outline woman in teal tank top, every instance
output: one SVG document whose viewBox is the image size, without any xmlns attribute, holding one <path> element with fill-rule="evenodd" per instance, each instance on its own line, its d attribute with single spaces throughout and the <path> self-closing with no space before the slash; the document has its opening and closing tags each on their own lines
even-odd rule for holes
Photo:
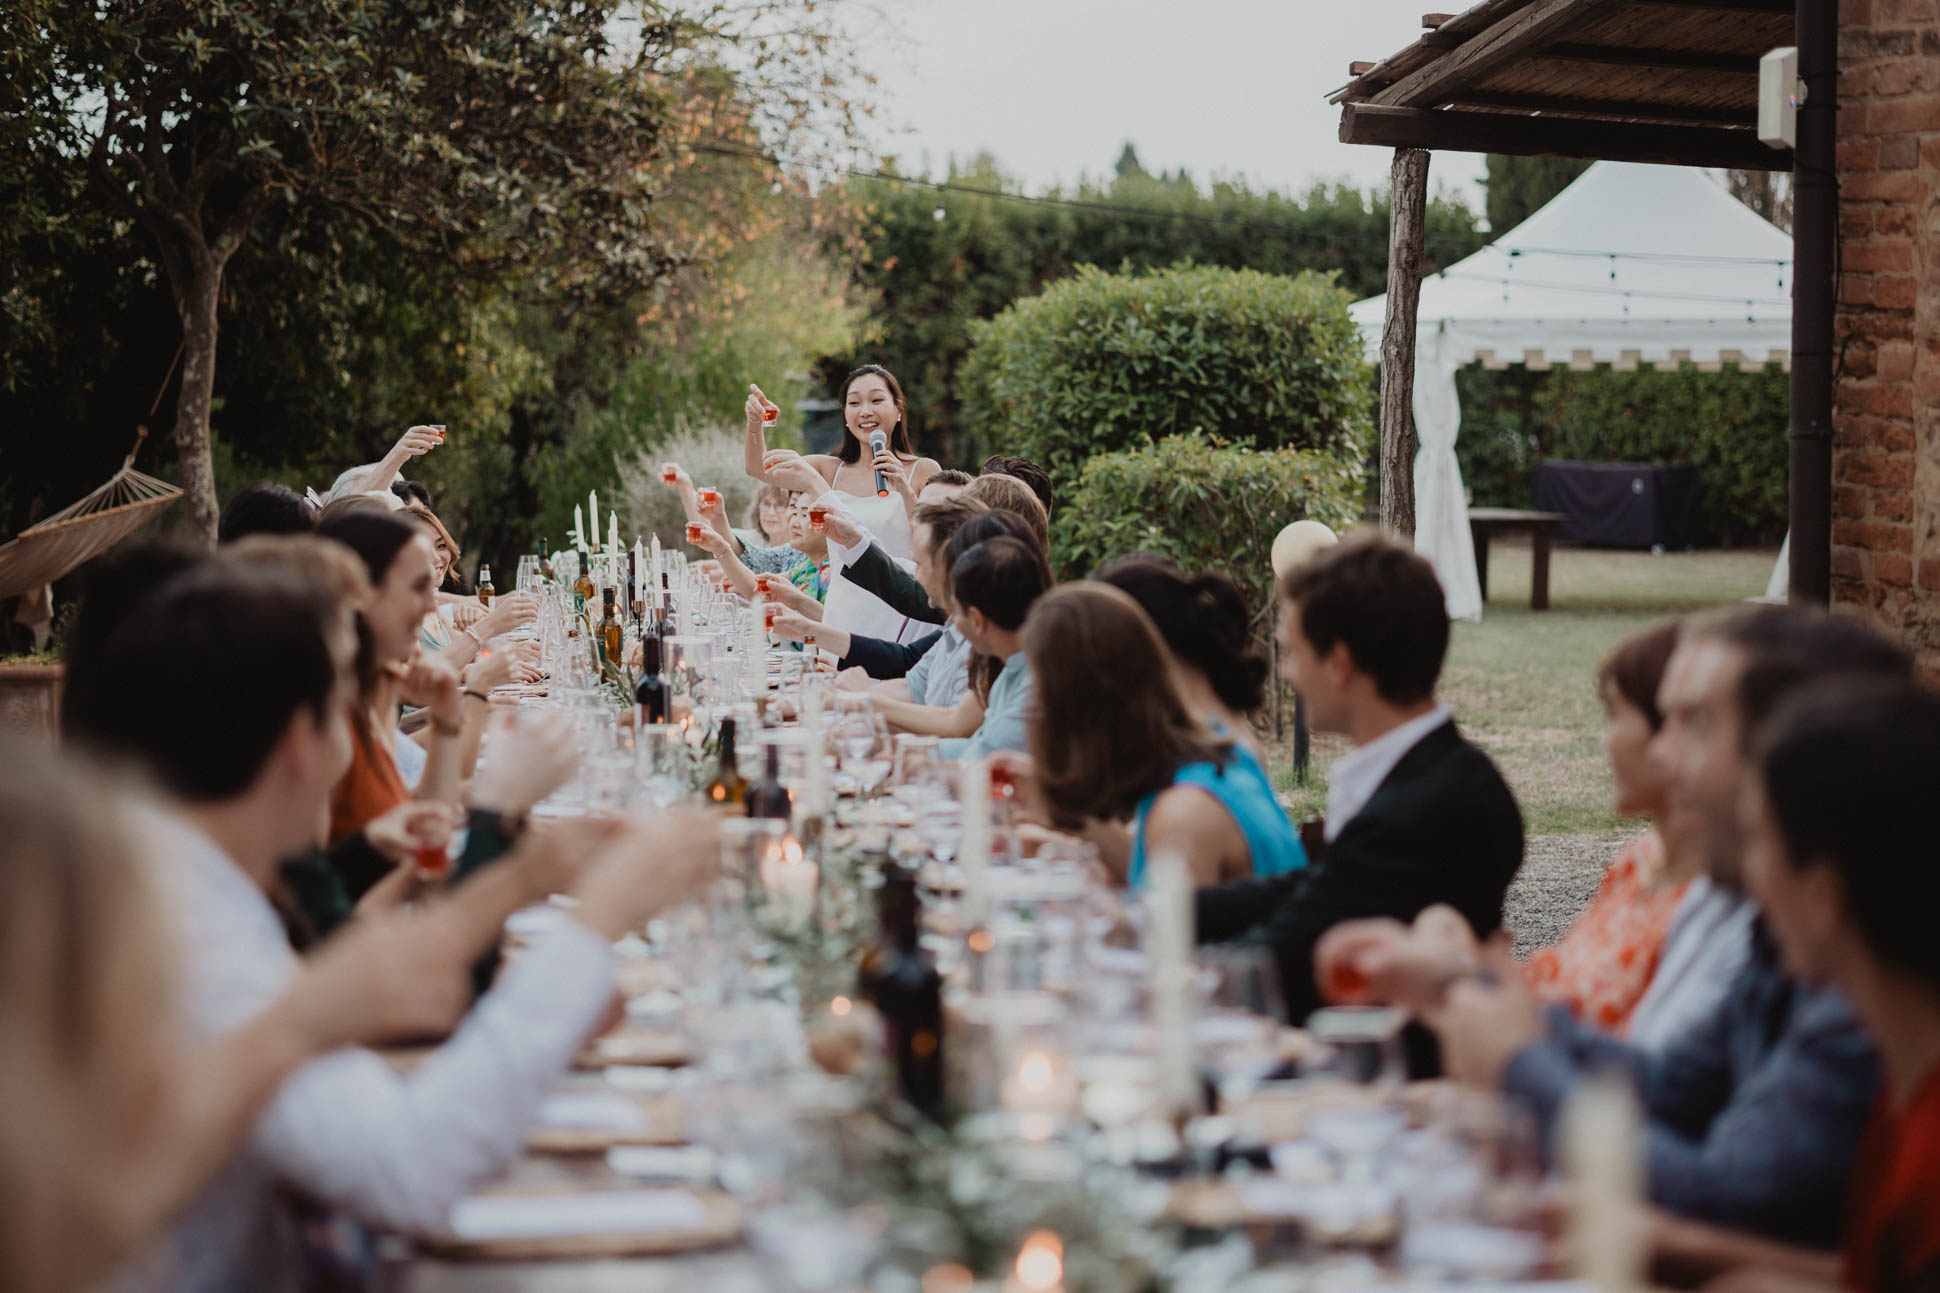
<svg viewBox="0 0 1940 1293">
<path fill-rule="evenodd" d="M 1056 827 L 1080 832 L 1097 844 L 1107 868 L 1130 884 L 1142 878 L 1148 852 L 1177 851 L 1198 885 L 1285 873 L 1307 863 L 1294 828 L 1280 809 L 1262 768 L 1250 752 L 1191 712 L 1179 689 L 1165 645 L 1146 613 L 1126 593 L 1102 583 L 1086 581 L 1060 586 L 1034 605 L 1021 634 L 1037 688 L 1030 740 L 1033 793 Z"/>
</svg>

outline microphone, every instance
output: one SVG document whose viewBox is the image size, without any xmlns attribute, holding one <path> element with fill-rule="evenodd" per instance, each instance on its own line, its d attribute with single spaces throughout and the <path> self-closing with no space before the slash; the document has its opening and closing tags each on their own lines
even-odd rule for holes
<svg viewBox="0 0 1940 1293">
<path fill-rule="evenodd" d="M 883 452 L 887 446 L 886 436 L 878 429 L 870 434 L 869 441 L 872 455 Z M 886 497 L 889 493 L 883 472 L 878 469 L 874 474 L 876 490 L 878 497 Z"/>
</svg>

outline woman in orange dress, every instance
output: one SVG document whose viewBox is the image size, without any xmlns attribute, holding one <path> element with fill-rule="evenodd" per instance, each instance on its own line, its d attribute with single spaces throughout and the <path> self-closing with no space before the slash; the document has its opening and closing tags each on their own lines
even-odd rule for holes
<svg viewBox="0 0 1940 1293">
<path fill-rule="evenodd" d="M 1667 805 L 1664 779 L 1647 757 L 1647 747 L 1663 720 L 1655 701 L 1663 671 L 1677 640 L 1678 625 L 1668 622 L 1641 631 L 1618 644 L 1599 667 L 1598 688 L 1607 718 L 1603 741 L 1612 769 L 1617 814 L 1651 820 L 1652 826 L 1628 843 L 1609 867 L 1598 892 L 1559 942 L 1534 954 L 1526 964 L 1529 981 L 1539 1000 L 1567 1007 L 1579 1020 L 1620 1036 L 1655 973 L 1674 911 L 1703 860 L 1695 848 L 1668 852 L 1660 827 Z"/>
</svg>

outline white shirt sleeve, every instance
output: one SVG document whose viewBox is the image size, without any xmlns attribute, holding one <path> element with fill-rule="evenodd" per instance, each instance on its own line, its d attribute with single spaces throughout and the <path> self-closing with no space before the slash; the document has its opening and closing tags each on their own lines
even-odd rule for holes
<svg viewBox="0 0 1940 1293">
<path fill-rule="evenodd" d="M 286 1080 L 257 1126 L 252 1147 L 279 1176 L 307 1193 L 377 1226 L 420 1233 L 445 1226 L 452 1203 L 519 1155 L 537 1109 L 593 1029 L 615 990 L 610 947 L 578 921 L 567 921 L 512 962 L 450 1040 L 413 1072 L 400 1076 L 370 1050 L 348 1049 L 314 1060 Z"/>
</svg>

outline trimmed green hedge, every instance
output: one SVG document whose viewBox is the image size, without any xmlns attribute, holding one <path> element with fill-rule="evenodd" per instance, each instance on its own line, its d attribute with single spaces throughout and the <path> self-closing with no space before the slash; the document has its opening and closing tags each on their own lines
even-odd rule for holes
<svg viewBox="0 0 1940 1293">
<path fill-rule="evenodd" d="M 1230 443 L 1364 453 L 1371 437 L 1372 371 L 1348 312 L 1350 297 L 1329 276 L 1309 272 L 1293 277 L 1215 268 L 1185 266 L 1151 273 L 1108 274 L 1089 266 L 973 328 L 973 346 L 961 372 L 966 422 L 990 450 L 1034 458 L 1061 481 L 1071 480 L 1091 455 L 1125 449 L 1163 437 L 1199 433 Z"/>
<path fill-rule="evenodd" d="M 1165 438 L 1150 446 L 1095 456 L 1084 468 L 1075 487 L 1061 495 L 1053 522 L 1053 562 L 1064 578 L 1082 578 L 1106 560 L 1140 550 L 1170 556 L 1189 571 L 1218 570 L 1228 574 L 1246 593 L 1257 633 L 1265 636 L 1273 607 L 1271 544 L 1282 528 L 1296 519 L 1316 519 L 1340 531 L 1359 520 L 1366 481 L 1360 457 L 1315 450 L 1264 450 L 1220 445 L 1198 434 Z"/>
<path fill-rule="evenodd" d="M 1703 372 L 1687 363 L 1674 372 L 1557 371 L 1530 373 L 1520 367 L 1492 372 L 1471 365 L 1457 376 L 1464 417 L 1456 452 L 1476 505 L 1531 507 L 1531 472 L 1543 458 L 1687 464 L 1698 467 L 1697 541 L 1704 544 L 1777 543 L 1787 528 L 1789 378 L 1776 367 Z"/>
</svg>

